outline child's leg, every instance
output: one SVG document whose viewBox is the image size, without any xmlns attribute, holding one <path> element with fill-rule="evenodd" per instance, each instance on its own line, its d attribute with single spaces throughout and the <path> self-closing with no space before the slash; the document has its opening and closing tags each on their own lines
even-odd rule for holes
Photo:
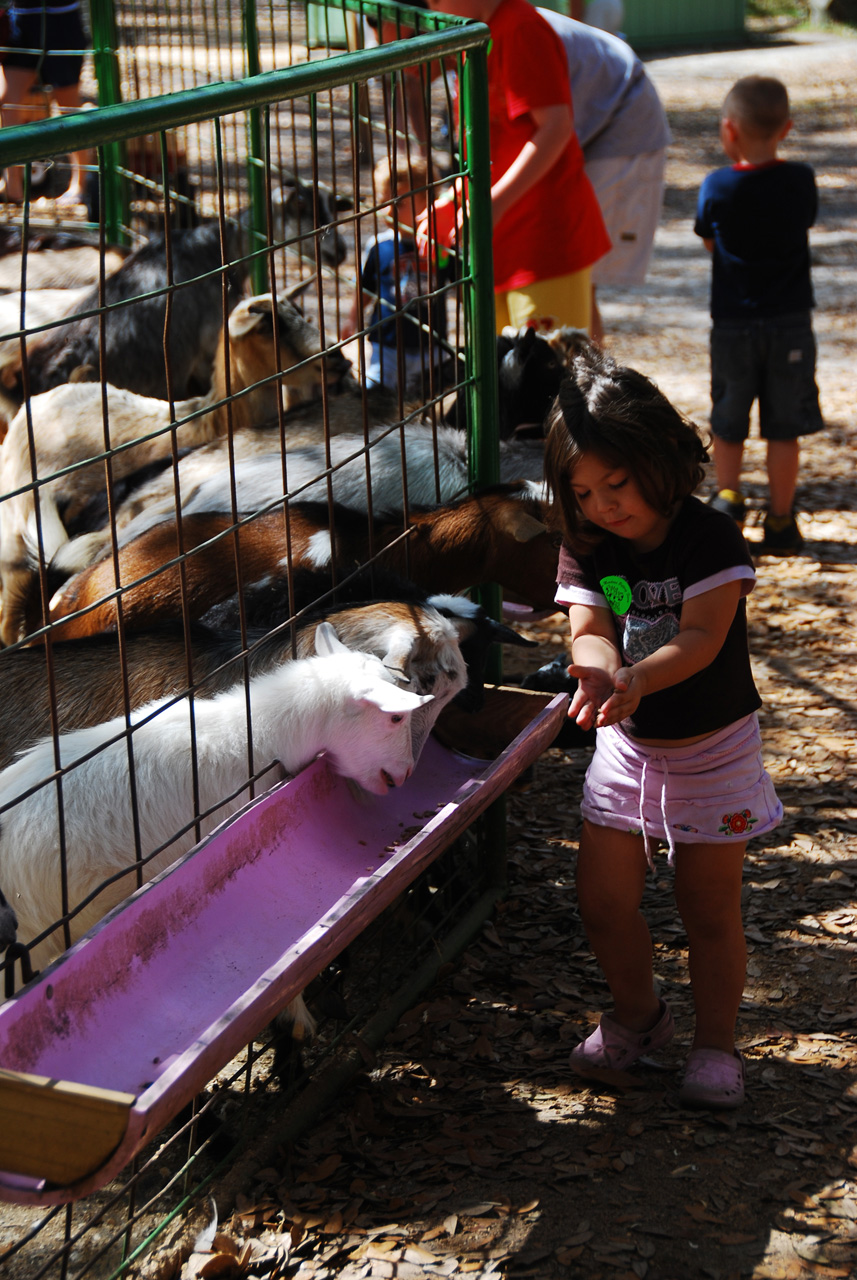
<svg viewBox="0 0 857 1280">
<path fill-rule="evenodd" d="M 792 513 L 799 469 L 800 440 L 796 438 L 788 440 L 768 439 L 767 444 L 767 468 L 769 492 L 769 515 L 776 517 L 789 517 Z"/>
<path fill-rule="evenodd" d="M 68 188 L 60 198 L 60 203 L 83 203 L 86 191 L 86 166 L 93 162 L 93 156 L 89 150 L 71 153 L 71 168 Z M 80 97 L 78 83 L 70 86 L 56 87 L 53 92 L 54 99 L 63 114 L 80 107 Z"/>
<path fill-rule="evenodd" d="M 693 1048 L 712 1048 L 732 1053 L 734 1049 L 735 1025 L 746 977 L 746 945 L 741 914 L 742 872 L 746 843 L 734 844 L 684 844 L 677 847 L 675 866 L 675 893 L 677 905 L 687 931 L 690 977 L 696 1013 L 696 1027 Z"/>
<path fill-rule="evenodd" d="M 740 493 L 740 487 L 744 448 L 744 441 L 725 440 L 717 436 L 713 436 L 713 449 L 718 491 L 731 490 Z"/>
<path fill-rule="evenodd" d="M 713 452 L 717 482 L 717 492 L 711 504 L 730 515 L 739 523 L 744 523 L 745 505 L 741 492 L 741 475 L 745 442 L 749 433 L 751 407 L 759 392 L 758 362 L 754 346 L 754 332 L 752 328 L 714 323 L 710 340 L 712 408 L 710 422 L 713 439 Z"/>
<path fill-rule="evenodd" d="M 19 125 L 45 118 L 50 108 L 43 95 L 35 89 L 37 73 L 29 68 L 10 66 L 0 69 L 0 119 L 3 127 Z M 5 181 L 5 196 L 8 201 L 19 203 L 23 200 L 24 170 L 22 166 L 17 165 L 6 168 Z"/>
<path fill-rule="evenodd" d="M 611 828 L 595 826 L 587 820 L 583 825 L 577 865 L 577 889 L 581 917 L 592 949 L 603 971 L 613 998 L 615 1021 L 630 1030 L 640 1032 L 651 1028 L 660 1016 L 660 1003 L 654 992 L 651 937 L 640 907 L 647 869 L 642 837 Z"/>
</svg>

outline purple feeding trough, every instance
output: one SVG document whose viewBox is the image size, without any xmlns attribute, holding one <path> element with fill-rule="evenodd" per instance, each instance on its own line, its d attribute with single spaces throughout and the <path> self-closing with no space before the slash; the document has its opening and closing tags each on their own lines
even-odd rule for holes
<svg viewBox="0 0 857 1280">
<path fill-rule="evenodd" d="M 513 700 L 526 699 L 525 726 L 494 760 L 474 759 L 429 738 L 410 781 L 382 798 L 358 793 L 321 760 L 244 808 L 160 876 L 126 900 L 0 1009 L 0 1197 L 11 1202 L 48 1205 L 73 1201 L 104 1185 L 251 1040 L 553 741 L 564 717 L 568 698 L 495 690 L 512 701 L 494 703 L 510 737 L 522 717 Z"/>
</svg>

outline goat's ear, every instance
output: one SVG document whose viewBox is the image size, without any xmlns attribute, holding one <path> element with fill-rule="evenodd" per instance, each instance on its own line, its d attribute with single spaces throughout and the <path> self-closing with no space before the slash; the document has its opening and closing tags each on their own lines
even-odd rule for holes
<svg viewBox="0 0 857 1280">
<path fill-rule="evenodd" d="M 386 653 L 382 660 L 383 664 L 392 675 L 403 684 L 409 683 L 410 677 L 410 667 L 413 643 L 413 636 L 409 633 L 398 632 L 394 629 L 389 639 L 388 648 Z"/>
<path fill-rule="evenodd" d="M 330 622 L 321 622 L 316 629 L 315 636 L 315 646 L 318 656 L 331 656 L 339 653 L 348 652 L 347 646 L 342 643 Z"/>
<path fill-rule="evenodd" d="M 524 636 L 519 632 L 501 622 L 486 618 L 485 629 L 490 641 L 494 643 L 509 644 L 519 647 L 537 647 L 537 642 Z"/>
<path fill-rule="evenodd" d="M 298 192 L 298 186 L 295 180 L 285 177 L 281 180 L 281 185 L 272 189 L 271 198 L 274 211 L 286 208 L 290 203 L 296 199 Z"/>
<path fill-rule="evenodd" d="M 291 301 L 307 289 L 317 278 L 317 272 L 312 274 L 292 285 L 285 293 L 280 295 L 280 300 L 284 299 Z"/>
<path fill-rule="evenodd" d="M 17 363 L 10 363 L 4 366 L 0 372 L 0 382 L 5 387 L 11 390 L 20 386 L 22 372 L 20 359 Z"/>
<path fill-rule="evenodd" d="M 518 542 L 529 542 L 548 531 L 548 526 L 524 510 L 516 510 L 513 506 L 503 510 L 499 522 L 500 528 Z"/>
<path fill-rule="evenodd" d="M 228 323 L 229 336 L 233 339 L 244 338 L 267 322 L 268 327 L 272 329 L 272 297 L 269 293 L 245 300 L 236 307 L 229 316 Z"/>
<path fill-rule="evenodd" d="M 434 694 L 423 695 L 401 688 L 394 684 L 383 681 L 376 686 L 364 692 L 361 696 L 361 701 L 375 706 L 383 712 L 397 714 L 413 711 L 433 700 Z"/>
</svg>

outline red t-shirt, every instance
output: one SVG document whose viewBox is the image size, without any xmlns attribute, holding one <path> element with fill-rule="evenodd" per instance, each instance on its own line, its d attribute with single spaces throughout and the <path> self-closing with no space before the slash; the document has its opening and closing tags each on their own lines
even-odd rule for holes
<svg viewBox="0 0 857 1280">
<path fill-rule="evenodd" d="M 612 247 L 593 188 L 584 171 L 582 151 L 575 135 L 552 168 L 514 205 L 493 229 L 495 291 L 504 292 L 575 272 L 593 264 Z M 536 130 L 530 111 L 572 101 L 566 55 L 559 37 L 527 0 L 502 0 L 489 23 L 492 38 L 487 60 L 489 99 L 492 185 L 504 174 Z"/>
</svg>

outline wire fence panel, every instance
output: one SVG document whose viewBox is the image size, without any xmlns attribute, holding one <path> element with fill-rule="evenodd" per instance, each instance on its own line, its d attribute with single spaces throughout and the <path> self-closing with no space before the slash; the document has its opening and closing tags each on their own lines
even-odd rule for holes
<svg viewBox="0 0 857 1280">
<path fill-rule="evenodd" d="M 0 637 L 0 841 L 26 809 L 44 828 L 45 861 L 16 883 L 19 936 L 4 965 L 6 996 L 232 811 L 282 777 L 281 764 L 256 745 L 252 683 L 263 668 L 298 656 L 324 610 L 392 592 L 390 572 L 411 580 L 419 568 L 412 527 L 420 507 L 468 494 L 476 478 L 496 479 L 497 433 L 484 78 L 485 31 L 385 5 L 325 6 L 127 3 L 106 11 L 92 0 L 92 31 L 103 106 L 0 132 L 0 164 L 24 166 L 24 202 L 5 211 L 0 269 Z M 272 1032 L 245 1049 L 109 1186 L 79 1202 L 47 1211 L 7 1204 L 0 1219 L 0 1256 L 12 1280 L 136 1274 L 159 1249 L 181 1255 L 186 1214 L 235 1167 L 238 1152 L 276 1126 L 281 1139 L 354 1068 L 356 1035 L 369 1044 L 484 916 L 502 878 L 502 823 L 489 813 L 313 983 L 305 995 L 319 1028 L 310 1042 Z M 471 196 L 446 260 L 414 257 L 409 234 L 419 209 L 456 183 Z M 61 171 L 76 151 L 90 158 L 86 217 L 70 221 L 36 186 L 39 162 Z M 204 720 L 217 690 L 238 691 L 236 768 L 212 783 L 211 758 L 227 755 L 227 731 Z M 173 807 L 153 782 L 168 753 L 167 724 L 186 763 Z M 397 286 L 384 296 L 372 252 L 391 243 Z M 445 584 L 437 561 L 421 597 Z M 0 860 L 0 889 L 8 891 L 14 873 Z"/>
</svg>

